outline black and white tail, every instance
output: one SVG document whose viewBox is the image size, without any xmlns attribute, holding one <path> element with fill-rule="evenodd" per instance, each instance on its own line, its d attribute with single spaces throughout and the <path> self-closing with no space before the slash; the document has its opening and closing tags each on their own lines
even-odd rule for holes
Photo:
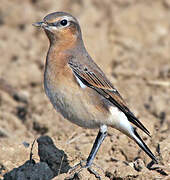
<svg viewBox="0 0 170 180">
<path fill-rule="evenodd" d="M 156 163 L 158 163 L 156 158 L 147 146 L 141 138 L 137 132 L 135 128 L 134 127 L 134 132 L 133 139 L 144 152 Z"/>
</svg>

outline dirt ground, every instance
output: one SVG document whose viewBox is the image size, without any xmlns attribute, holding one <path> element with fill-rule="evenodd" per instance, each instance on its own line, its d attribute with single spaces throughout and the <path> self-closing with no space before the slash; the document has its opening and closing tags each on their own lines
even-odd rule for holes
<svg viewBox="0 0 170 180">
<path fill-rule="evenodd" d="M 38 175 L 37 179 L 52 179 L 60 180 L 70 177 L 69 179 L 97 179 L 85 169 L 80 172 L 78 177 L 71 177 L 68 172 L 70 168 L 81 160 L 86 159 L 92 146 L 98 130 L 89 130 L 78 127 L 63 118 L 60 114 L 56 113 L 46 96 L 43 89 L 43 74 L 45 59 L 49 43 L 43 31 L 35 29 L 32 25 L 33 22 L 39 21 L 46 15 L 51 12 L 58 11 L 65 11 L 70 13 L 77 17 L 80 23 L 86 47 L 93 58 L 106 74 L 110 80 L 119 91 L 127 102 L 130 108 L 146 127 L 151 132 L 152 138 L 148 137 L 138 129 L 138 131 L 160 162 L 158 165 L 152 163 L 149 157 L 132 141 L 124 135 L 116 130 L 109 128 L 109 134 L 103 143 L 96 157 L 94 169 L 100 174 L 102 179 L 122 180 L 120 179 L 139 179 L 143 180 L 148 179 L 170 179 L 169 172 L 170 174 L 170 34 L 170 0 L 159 0 L 155 1 L 149 0 L 109 0 L 101 1 L 95 0 L 91 1 L 71 0 L 53 0 L 49 1 L 45 0 L 1 0 L 0 7 L 0 52 L 1 56 L 0 61 L 0 179 L 32 179 L 36 179 L 32 174 Z M 32 161 L 30 157 L 31 145 L 36 138 L 40 138 L 35 143 L 32 149 Z M 20 169 L 22 165 L 26 169 Z M 41 166 L 41 171 L 37 168 Z"/>
</svg>

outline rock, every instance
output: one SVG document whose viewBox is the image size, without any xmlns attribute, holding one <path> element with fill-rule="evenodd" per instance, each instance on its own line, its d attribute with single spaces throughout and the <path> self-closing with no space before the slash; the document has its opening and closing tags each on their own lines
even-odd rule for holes
<svg viewBox="0 0 170 180">
<path fill-rule="evenodd" d="M 26 161 L 23 165 L 17 168 L 15 168 L 9 172 L 4 175 L 4 180 L 29 180 L 27 179 L 34 180 L 40 179 L 45 180 L 50 180 L 54 176 L 52 171 L 47 164 L 48 163 L 43 162 L 37 163 L 29 161 Z"/>
</svg>

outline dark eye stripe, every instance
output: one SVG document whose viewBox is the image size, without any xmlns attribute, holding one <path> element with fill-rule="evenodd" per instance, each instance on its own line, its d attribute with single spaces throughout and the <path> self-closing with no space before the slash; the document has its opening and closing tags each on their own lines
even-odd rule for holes
<svg viewBox="0 0 170 180">
<path fill-rule="evenodd" d="M 60 24 L 60 25 L 65 26 L 68 24 L 68 21 L 64 19 L 65 20 L 63 20 L 59 22 L 47 23 L 49 26 L 56 26 Z"/>
<path fill-rule="evenodd" d="M 55 22 L 53 23 L 48 23 L 48 25 L 52 26 L 56 26 L 58 24 Z"/>
</svg>

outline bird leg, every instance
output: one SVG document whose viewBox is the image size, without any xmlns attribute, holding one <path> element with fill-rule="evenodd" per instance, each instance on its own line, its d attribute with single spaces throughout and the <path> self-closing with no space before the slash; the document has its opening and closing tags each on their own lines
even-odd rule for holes
<svg viewBox="0 0 170 180">
<path fill-rule="evenodd" d="M 102 143 L 107 135 L 107 127 L 106 125 L 102 125 L 99 130 L 98 134 L 96 138 L 91 151 L 87 159 L 86 166 L 85 166 L 89 172 L 95 175 L 95 177 L 100 179 L 100 175 L 95 171 L 91 168 L 91 166 L 96 155 Z"/>
<path fill-rule="evenodd" d="M 100 129 L 94 143 L 90 153 L 87 159 L 86 167 L 89 168 L 92 164 L 93 161 L 101 145 L 107 135 L 107 127 L 106 125 L 102 125 L 100 128 Z"/>
<path fill-rule="evenodd" d="M 81 162 L 77 165 L 72 168 L 71 167 L 71 172 L 73 171 L 80 165 L 81 167 L 79 171 L 79 173 L 82 169 L 83 168 L 87 168 L 87 169 L 90 173 L 95 175 L 96 178 L 101 179 L 99 174 L 94 170 L 91 167 L 91 166 L 96 155 L 102 143 L 107 135 L 107 127 L 106 125 L 102 125 L 99 130 L 98 134 L 96 138 L 90 153 L 86 161 L 86 165 L 84 167 L 82 164 L 82 162 Z"/>
</svg>

